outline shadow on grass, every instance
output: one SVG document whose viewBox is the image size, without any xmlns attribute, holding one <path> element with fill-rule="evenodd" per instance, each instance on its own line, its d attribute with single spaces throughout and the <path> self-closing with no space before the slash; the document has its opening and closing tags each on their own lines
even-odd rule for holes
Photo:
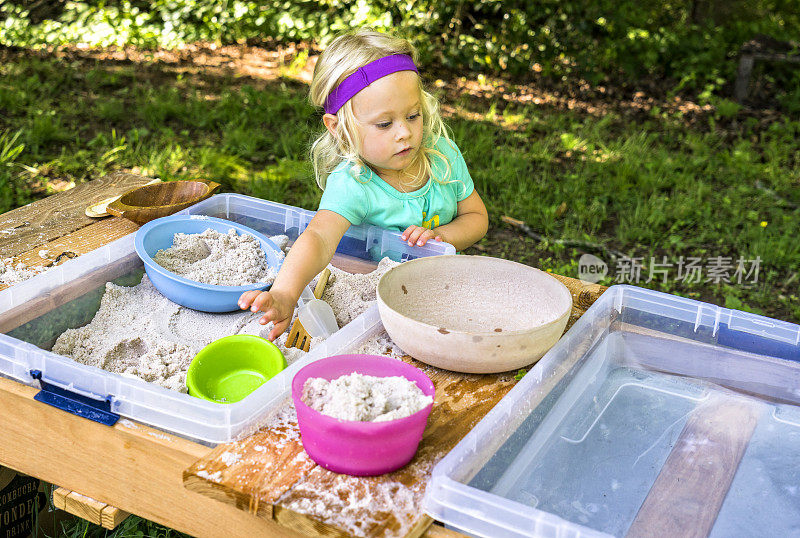
<svg viewBox="0 0 800 538">
<path fill-rule="evenodd" d="M 183 179 L 200 175 L 213 177 L 228 189 L 266 197 L 287 197 L 296 205 L 313 206 L 316 194 L 295 186 L 311 174 L 304 157 L 318 119 L 305 100 L 305 85 L 276 74 L 271 80 L 249 78 L 223 68 L 207 68 L 68 55 L 4 52 L 0 90 L 0 110 L 5 111 L 3 120 L 11 130 L 21 130 L 20 142 L 25 145 L 25 161 L 38 167 L 37 180 L 69 177 L 78 181 L 98 176 L 115 167 L 136 167 L 143 173 L 170 179 Z"/>
<path fill-rule="evenodd" d="M 503 213 L 521 219 L 546 237 L 585 240 L 601 243 L 644 260 L 644 285 L 797 320 L 800 302 L 791 283 L 800 261 L 800 245 L 793 238 L 800 219 L 791 204 L 799 203 L 796 179 L 800 173 L 795 141 L 800 135 L 800 123 L 787 118 L 743 113 L 727 120 L 701 108 L 694 122 L 683 121 L 654 98 L 625 94 L 617 98 L 606 89 L 578 87 L 574 95 L 561 88 L 537 88 L 499 81 L 455 77 L 430 84 L 444 99 L 448 123 L 468 162 L 477 188 L 489 207 L 495 232 Z M 0 105 L 6 130 L 19 133 L 26 150 L 17 159 L 37 169 L 35 175 L 20 171 L 16 178 L 29 183 L 81 181 L 120 167 L 168 180 L 204 177 L 223 183 L 226 189 L 315 210 L 319 197 L 306 156 L 311 139 L 321 129 L 319 116 L 306 101 L 307 86 L 293 77 L 308 80 L 310 66 L 292 62 L 292 52 L 241 47 L 210 48 L 196 45 L 183 51 L 69 50 L 58 52 L 0 51 Z M 649 260 L 665 257 L 675 265 L 681 257 L 752 259 L 761 256 L 761 280 L 750 288 L 723 281 L 677 282 L 675 270 L 668 284 L 646 283 Z M 578 253 L 548 243 L 535 245 L 539 265 L 576 277 Z M 506 246 L 512 239 L 495 233 L 486 253 L 524 258 L 524 253 Z M 774 195 L 790 203 L 776 205 Z M 768 186 L 771 196 L 756 184 Z"/>
</svg>

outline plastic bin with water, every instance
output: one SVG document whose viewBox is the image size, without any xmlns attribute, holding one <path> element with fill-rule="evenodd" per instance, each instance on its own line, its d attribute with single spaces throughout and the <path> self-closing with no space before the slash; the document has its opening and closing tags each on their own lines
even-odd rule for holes
<svg viewBox="0 0 800 538">
<path fill-rule="evenodd" d="M 423 507 L 433 517 L 469 534 L 490 537 L 513 536 L 629 536 L 658 535 L 759 536 L 767 529 L 773 536 L 800 536 L 800 336 L 799 326 L 630 286 L 611 287 L 519 383 L 435 468 Z"/>
</svg>

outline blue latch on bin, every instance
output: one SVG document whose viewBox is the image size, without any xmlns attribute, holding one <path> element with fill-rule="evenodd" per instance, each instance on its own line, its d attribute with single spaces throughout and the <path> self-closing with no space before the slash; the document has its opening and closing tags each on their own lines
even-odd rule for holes
<svg viewBox="0 0 800 538">
<path fill-rule="evenodd" d="M 35 395 L 34 399 L 78 416 L 112 427 L 121 416 L 110 411 L 110 399 L 100 401 L 78 394 L 69 391 L 50 384 L 44 381 L 40 370 L 31 370 L 30 375 L 40 382 L 41 390 Z"/>
</svg>

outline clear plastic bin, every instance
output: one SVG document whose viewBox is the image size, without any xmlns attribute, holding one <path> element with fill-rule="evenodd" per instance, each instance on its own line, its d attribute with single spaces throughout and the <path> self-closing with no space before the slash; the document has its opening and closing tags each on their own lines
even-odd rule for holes
<svg viewBox="0 0 800 538">
<path fill-rule="evenodd" d="M 269 236 L 283 234 L 287 235 L 292 243 L 304 231 L 316 212 L 238 194 L 215 195 L 177 214 L 204 215 L 228 219 L 250 227 Z M 376 226 L 360 225 L 350 227 L 336 249 L 338 253 L 362 259 L 377 261 L 385 257 L 398 261 L 405 261 L 416 258 L 436 255 L 455 254 L 455 248 L 447 243 L 432 241 L 421 247 L 409 247 L 407 243 L 400 239 L 400 232 L 386 230 Z"/>
<path fill-rule="evenodd" d="M 254 426 L 262 414 L 274 404 L 284 386 L 281 375 L 265 384 L 248 397 L 234 404 L 219 404 L 199 399 L 142 381 L 81 364 L 49 351 L 58 336 L 67 329 L 83 326 L 93 318 L 98 309 L 107 281 L 127 286 L 138 284 L 145 270 L 134 249 L 134 233 L 111 243 L 0 292 L 0 357 L 0 374 L 33 386 L 43 386 L 97 408 L 93 409 L 77 404 L 76 413 L 114 413 L 195 440 L 212 444 L 227 441 Z M 215 195 L 181 213 L 214 216 L 242 223 L 270 235 L 287 234 L 294 241 L 310 220 L 314 212 L 236 194 Z M 349 229 L 337 252 L 375 262 L 387 254 L 401 260 L 425 256 L 455 253 L 454 247 L 445 243 L 430 243 L 424 247 L 411 247 L 399 239 L 399 234 L 374 227 L 359 226 Z M 329 338 L 330 342 L 347 342 L 361 335 L 364 329 L 362 315 Z M 327 343 L 316 346 L 322 352 L 330 348 Z M 298 361 L 298 366 L 306 363 L 307 355 Z"/>
<path fill-rule="evenodd" d="M 625 536 L 637 525 L 652 525 L 652 514 L 687 506 L 680 487 L 664 488 L 664 484 L 703 465 L 715 466 L 731 480 L 719 493 L 721 505 L 715 507 L 710 495 L 697 499 L 697 519 L 710 518 L 710 536 L 756 536 L 768 531 L 779 537 L 800 533 L 800 361 L 800 326 L 630 286 L 617 286 L 610 288 L 466 437 L 435 467 L 423 506 L 428 515 L 466 533 L 485 537 L 520 536 Z M 739 442 L 743 452 L 737 464 L 727 465 Z M 657 527 L 663 535 L 682 535 L 679 528 Z M 702 480 L 714 480 L 714 473 L 700 475 Z M 692 458 L 707 455 L 700 463 Z"/>
</svg>

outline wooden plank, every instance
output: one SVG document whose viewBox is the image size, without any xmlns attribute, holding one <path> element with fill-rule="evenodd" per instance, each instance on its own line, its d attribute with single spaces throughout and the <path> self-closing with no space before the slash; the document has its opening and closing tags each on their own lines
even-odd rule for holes
<svg viewBox="0 0 800 538">
<path fill-rule="evenodd" d="M 333 258 L 330 263 L 337 268 L 352 274 L 365 274 L 373 271 L 378 267 L 378 262 L 339 253 L 335 253 Z M 286 243 L 290 249 L 295 241 L 291 240 Z"/>
<path fill-rule="evenodd" d="M 566 286 L 572 295 L 573 299 L 573 307 L 584 311 L 590 307 L 608 288 L 598 284 L 589 283 L 573 278 L 552 273 L 548 273 Z"/>
<path fill-rule="evenodd" d="M 96 525 L 101 525 L 101 512 L 107 505 L 94 499 L 72 491 L 66 497 L 64 510 L 71 514 L 75 515 Z"/>
<path fill-rule="evenodd" d="M 235 442 L 221 445 L 213 452 L 218 455 L 207 464 L 200 460 L 184 473 L 184 485 L 189 489 L 225 502 L 229 502 L 240 508 L 266 518 L 273 518 L 273 505 L 286 489 L 292 486 L 295 475 L 300 475 L 316 466 L 306 455 L 299 441 L 296 421 L 280 424 Z M 235 470 L 239 487 L 235 488 L 227 487 L 222 477 L 230 474 Z M 265 458 L 268 448 L 270 457 Z"/>
<path fill-rule="evenodd" d="M 131 514 L 112 506 L 68 490 L 60 487 L 53 490 L 53 504 L 57 508 L 79 517 L 110 530 L 114 529 L 125 519 Z"/>
<path fill-rule="evenodd" d="M 151 178 L 120 172 L 116 172 L 98 179 L 81 184 L 73 188 L 0 215 L 0 256 L 5 257 L 15 256 L 94 223 L 97 219 L 88 218 L 84 213 L 86 206 L 108 197 L 123 193 L 149 182 Z"/>
<path fill-rule="evenodd" d="M 516 383 L 512 374 L 477 375 L 461 374 L 438 369 L 406 357 L 406 361 L 423 370 L 435 383 L 437 394 L 427 427 L 415 458 L 404 469 L 377 477 L 353 477 L 334 473 L 314 464 L 303 451 L 295 418 L 290 402 L 282 408 L 272 423 L 245 439 L 222 445 L 193 464 L 183 475 L 186 488 L 205 494 L 216 488 L 215 498 L 225 501 L 294 530 L 319 536 L 341 536 L 357 532 L 370 536 L 420 536 L 432 522 L 419 509 L 432 469 L 436 462 L 454 447 Z M 263 505 L 273 505 L 272 510 L 265 509 Z"/>
<path fill-rule="evenodd" d="M 365 274 L 374 271 L 377 267 L 377 262 L 370 261 L 342 254 L 335 254 L 331 262 L 332 265 L 337 268 L 352 274 Z"/>
<path fill-rule="evenodd" d="M 16 261 L 30 267 L 40 267 L 52 263 L 61 253 L 71 252 L 79 256 L 101 247 L 113 241 L 136 231 L 139 226 L 125 219 L 114 217 L 110 217 L 99 221 L 52 241 L 38 245 L 34 245 L 32 249 L 17 255 Z M 48 250 L 50 254 L 48 258 L 42 258 L 38 253 L 43 250 Z M 0 291 L 8 287 L 0 283 Z"/>
<path fill-rule="evenodd" d="M 0 464 L 74 491 L 83 492 L 94 499 L 194 536 L 214 538 L 221 536 L 301 536 L 295 532 L 231 506 L 191 492 L 183 487 L 182 471 L 211 450 L 207 447 L 124 419 L 112 428 L 72 415 L 32 399 L 37 390 L 8 379 L 0 378 L 0 429 L 3 433 L 0 442 Z M 44 427 L 48 435 L 41 435 Z"/>
<path fill-rule="evenodd" d="M 407 538 L 417 538 L 421 536 L 426 533 L 433 523 L 433 519 L 427 515 L 423 513 L 421 513 L 415 524 L 409 530 L 406 535 Z"/>
<path fill-rule="evenodd" d="M 735 82 L 734 95 L 735 100 L 741 103 L 747 96 L 749 88 L 749 84 L 752 71 L 754 64 L 754 56 L 751 54 L 742 54 L 739 63 Z"/>
<path fill-rule="evenodd" d="M 348 538 L 353 535 L 336 527 L 315 519 L 309 518 L 303 515 L 276 505 L 274 508 L 274 520 L 284 528 L 290 529 L 299 533 L 305 536 L 322 536 L 328 538 Z"/>
<path fill-rule="evenodd" d="M 775 53 L 757 52 L 753 52 L 752 54 L 754 58 L 764 60 L 779 62 L 800 63 L 800 56 L 796 55 L 791 55 L 783 53 Z"/>
<path fill-rule="evenodd" d="M 104 528 L 111 530 L 115 529 L 123 521 L 131 514 L 111 505 L 105 505 L 101 512 L 101 521 L 100 525 Z"/>
<path fill-rule="evenodd" d="M 53 490 L 52 496 L 52 500 L 54 507 L 61 510 L 65 510 L 66 506 L 66 498 L 71 491 L 64 488 L 58 487 Z"/>
<path fill-rule="evenodd" d="M 717 346 L 622 322 L 618 328 L 623 334 L 623 340 L 637 351 L 635 359 L 637 366 L 669 374 L 704 379 L 733 391 L 781 404 L 799 405 L 800 399 L 794 387 L 800 386 L 800 376 L 792 361 Z M 691 355 L 692 361 L 684 360 Z"/>
<path fill-rule="evenodd" d="M 464 536 L 464 535 L 460 533 L 446 528 L 439 524 L 434 523 L 428 528 L 422 536 L 425 538 L 460 538 Z"/>
<path fill-rule="evenodd" d="M 755 428 L 761 408 L 753 401 L 737 397 L 721 396 L 713 398 L 693 411 L 627 533 L 627 537 L 676 536 L 700 538 L 709 535 Z"/>
<path fill-rule="evenodd" d="M 126 219 L 115 217 L 105 218 L 59 238 L 40 245 L 36 245 L 30 250 L 17 255 L 17 260 L 29 266 L 44 266 L 50 263 L 60 254 L 64 252 L 73 252 L 78 255 L 82 255 L 137 231 L 139 226 Z M 49 258 L 42 258 L 38 253 L 43 250 L 50 251 Z"/>
</svg>

